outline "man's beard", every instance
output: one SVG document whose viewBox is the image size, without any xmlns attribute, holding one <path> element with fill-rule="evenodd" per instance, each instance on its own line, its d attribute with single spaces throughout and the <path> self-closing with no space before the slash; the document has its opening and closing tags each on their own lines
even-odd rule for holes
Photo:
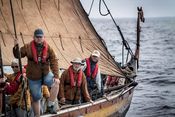
<svg viewBox="0 0 175 117">
<path fill-rule="evenodd" d="M 77 68 L 73 66 L 73 70 L 77 71 L 78 72 L 81 68 L 82 67 Z"/>
</svg>

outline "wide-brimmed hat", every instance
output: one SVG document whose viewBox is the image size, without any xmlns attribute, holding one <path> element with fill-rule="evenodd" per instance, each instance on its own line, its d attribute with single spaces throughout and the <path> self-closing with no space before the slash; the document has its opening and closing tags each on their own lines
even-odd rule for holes
<svg viewBox="0 0 175 117">
<path fill-rule="evenodd" d="M 34 35 L 35 37 L 40 36 L 44 36 L 44 33 L 42 29 L 39 28 L 34 31 Z"/>
<path fill-rule="evenodd" d="M 100 52 L 98 50 L 94 50 L 91 54 L 93 56 L 100 57 Z"/>
<path fill-rule="evenodd" d="M 78 58 L 76 58 L 71 61 L 72 65 L 73 63 L 77 63 L 83 65 L 85 64 L 82 63 L 82 59 L 77 57 Z"/>
</svg>

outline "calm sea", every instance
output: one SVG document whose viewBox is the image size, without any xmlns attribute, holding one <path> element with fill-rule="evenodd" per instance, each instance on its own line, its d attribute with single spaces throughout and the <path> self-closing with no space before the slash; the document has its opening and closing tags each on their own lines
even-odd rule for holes
<svg viewBox="0 0 175 117">
<path fill-rule="evenodd" d="M 138 73 L 137 82 L 140 84 L 136 88 L 133 97 L 130 109 L 127 114 L 127 117 L 175 117 L 175 18 L 148 18 L 144 24 L 142 24 L 141 41 L 140 63 L 140 67 Z M 122 42 L 118 32 L 111 20 L 105 19 L 91 19 L 97 31 L 105 41 L 111 54 L 115 56 L 117 61 L 121 62 L 121 51 L 122 49 L 121 44 Z M 131 47 L 134 51 L 135 44 L 136 34 L 136 19 L 116 19 L 117 23 L 120 27 L 126 40 L 127 40 L 130 45 L 131 43 Z"/>
</svg>

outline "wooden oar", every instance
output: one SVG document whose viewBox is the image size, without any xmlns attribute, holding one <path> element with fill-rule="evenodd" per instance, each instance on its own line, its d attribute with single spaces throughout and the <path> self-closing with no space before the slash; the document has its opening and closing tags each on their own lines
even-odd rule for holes
<svg viewBox="0 0 175 117">
<path fill-rule="evenodd" d="M 0 83 L 0 115 L 3 116 L 1 115 L 6 116 L 6 108 L 5 104 L 6 106 L 5 99 L 5 95 L 4 90 L 5 82 L 1 82 L 3 83 Z M 4 78 L 3 64 L 2 56 L 1 43 L 0 44 L 0 70 L 1 68 L 0 72 L 1 74 L 0 73 L 0 78 Z"/>
<path fill-rule="evenodd" d="M 22 62 L 21 61 L 21 54 L 19 48 L 19 44 L 16 44 L 16 46 L 18 53 L 17 51 L 18 55 L 19 64 L 21 76 L 22 87 L 23 89 L 21 93 L 23 95 L 20 97 L 23 97 L 25 103 L 26 117 L 28 117 L 27 104 L 26 100 L 26 96 L 25 81 L 23 79 Z M 17 36 L 16 30 L 15 19 L 14 15 L 13 10 L 12 0 L 10 0 L 11 14 L 12 14 L 13 24 L 15 36 L 15 39 L 18 39 Z"/>
</svg>

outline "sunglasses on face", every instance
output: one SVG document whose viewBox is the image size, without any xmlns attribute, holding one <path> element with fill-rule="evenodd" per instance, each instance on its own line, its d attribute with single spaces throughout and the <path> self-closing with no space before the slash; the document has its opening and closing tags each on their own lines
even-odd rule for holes
<svg viewBox="0 0 175 117">
<path fill-rule="evenodd" d="M 44 36 L 36 36 L 36 38 L 42 38 Z"/>
<path fill-rule="evenodd" d="M 18 68 L 18 66 L 10 66 L 13 68 Z"/>
</svg>

